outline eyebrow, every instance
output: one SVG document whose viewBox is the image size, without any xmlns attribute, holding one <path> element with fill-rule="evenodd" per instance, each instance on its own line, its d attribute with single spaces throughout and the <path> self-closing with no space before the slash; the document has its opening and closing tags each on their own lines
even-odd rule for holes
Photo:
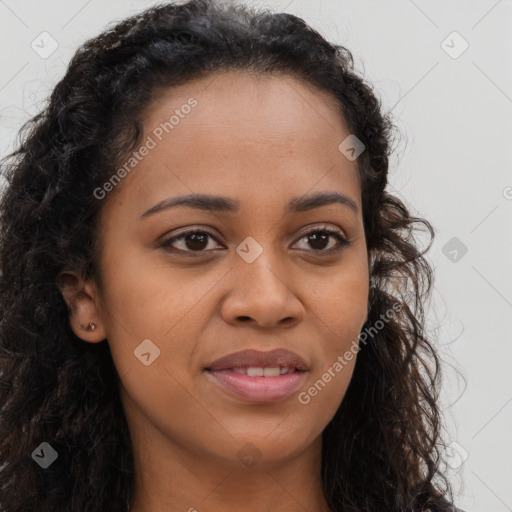
<svg viewBox="0 0 512 512">
<path fill-rule="evenodd" d="M 219 212 L 238 212 L 240 209 L 240 202 L 229 197 L 200 194 L 189 194 L 189 195 L 167 198 L 159 202 L 147 210 L 141 215 L 140 220 L 157 213 L 179 206 L 203 210 Z M 297 197 L 292 199 L 287 206 L 287 212 L 292 213 L 298 213 L 324 206 L 337 203 L 349 207 L 356 215 L 360 210 L 353 199 L 346 195 L 335 191 L 326 191 Z"/>
</svg>

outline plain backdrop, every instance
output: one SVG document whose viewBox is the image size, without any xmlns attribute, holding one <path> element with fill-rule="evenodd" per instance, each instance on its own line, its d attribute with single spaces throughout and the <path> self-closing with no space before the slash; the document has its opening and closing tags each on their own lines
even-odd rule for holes
<svg viewBox="0 0 512 512">
<path fill-rule="evenodd" d="M 428 255 L 435 269 L 436 278 L 429 317 L 429 330 L 445 363 L 442 403 L 448 441 L 448 472 L 456 493 L 456 504 L 468 512 L 512 512 L 512 337 L 511 333 L 512 305 L 512 109 L 512 0 L 456 1 L 399 0 L 395 1 L 283 0 L 247 3 L 299 15 L 329 39 L 352 50 L 358 71 L 372 84 L 386 112 L 391 110 L 400 133 L 390 170 L 390 191 L 400 196 L 415 215 L 428 219 L 436 229 L 435 241 Z M 50 0 L 0 0 L 0 156 L 13 149 L 17 130 L 25 120 L 37 113 L 43 101 L 63 74 L 70 59 L 78 46 L 113 22 L 154 4 L 150 1 Z"/>
</svg>

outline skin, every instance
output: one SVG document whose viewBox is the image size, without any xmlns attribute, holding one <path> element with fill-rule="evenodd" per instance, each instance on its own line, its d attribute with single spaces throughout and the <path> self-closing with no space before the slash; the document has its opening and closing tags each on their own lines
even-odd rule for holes
<svg viewBox="0 0 512 512">
<path fill-rule="evenodd" d="M 122 384 L 120 391 L 133 443 L 136 465 L 136 486 L 130 512 L 196 511 L 203 512 L 256 512 L 329 511 L 321 489 L 321 434 L 338 408 L 349 384 L 356 359 L 352 359 L 306 406 L 298 401 L 298 394 L 310 388 L 356 340 L 367 317 L 369 275 L 357 162 L 347 160 L 337 147 L 350 134 L 331 96 L 288 75 L 255 76 L 241 71 L 224 72 L 164 91 L 144 113 L 144 139 L 192 96 L 198 103 L 104 200 L 99 235 L 102 245 L 100 261 L 101 282 L 84 281 L 72 270 L 62 279 L 61 290 L 71 309 L 70 324 L 75 333 L 86 342 L 97 343 L 107 338 Z M 230 396 L 208 378 L 202 370 L 218 357 L 249 348 L 266 351 L 281 347 L 296 351 L 310 367 L 303 386 L 289 398 L 276 403 L 252 403 Z M 239 213 L 176 207 L 140 219 L 141 214 L 163 199 L 193 193 L 226 196 L 240 201 Z M 337 191 L 350 197 L 359 208 L 357 213 L 338 202 L 298 213 L 285 213 L 285 207 L 292 198 L 321 191 Z M 216 238 L 207 237 L 202 244 L 185 238 L 174 242 L 173 247 L 189 252 L 178 256 L 159 244 L 182 228 L 211 230 Z M 351 245 L 326 255 L 327 251 L 340 245 L 333 236 L 316 245 L 304 234 L 308 228 L 335 228 Z M 264 250 L 251 264 L 238 255 L 235 249 L 250 235 Z M 160 349 L 160 355 L 146 367 L 133 352 L 147 338 Z M 249 442 L 261 458 L 250 468 L 236 455 Z M 84 327 L 91 321 L 98 325 L 93 331 Z"/>
</svg>

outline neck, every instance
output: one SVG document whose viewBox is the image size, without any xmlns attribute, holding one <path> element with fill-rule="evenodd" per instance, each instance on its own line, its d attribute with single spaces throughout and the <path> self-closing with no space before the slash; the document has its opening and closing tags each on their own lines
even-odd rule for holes
<svg viewBox="0 0 512 512">
<path fill-rule="evenodd" d="M 182 451 L 179 446 L 173 446 L 168 452 L 168 456 L 162 458 L 162 451 L 156 456 L 147 444 L 143 450 L 135 449 L 136 482 L 129 512 L 239 512 L 242 507 L 245 512 L 293 512 L 311 510 L 318 512 L 331 512 L 324 497 L 320 473 L 321 438 L 318 438 L 305 452 L 285 461 L 257 462 L 251 467 L 244 466 L 240 461 L 215 460 L 193 456 L 188 452 Z"/>
</svg>

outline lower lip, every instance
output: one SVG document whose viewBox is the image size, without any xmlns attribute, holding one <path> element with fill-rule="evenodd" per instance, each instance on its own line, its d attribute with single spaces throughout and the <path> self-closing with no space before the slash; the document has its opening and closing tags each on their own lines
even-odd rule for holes
<svg viewBox="0 0 512 512">
<path fill-rule="evenodd" d="M 253 377 L 228 370 L 214 371 L 206 370 L 207 374 L 213 377 L 213 381 L 230 394 L 249 402 L 275 402 L 283 400 L 293 394 L 301 385 L 306 375 L 306 371 L 296 371 L 292 373 L 273 377 Z"/>
</svg>

